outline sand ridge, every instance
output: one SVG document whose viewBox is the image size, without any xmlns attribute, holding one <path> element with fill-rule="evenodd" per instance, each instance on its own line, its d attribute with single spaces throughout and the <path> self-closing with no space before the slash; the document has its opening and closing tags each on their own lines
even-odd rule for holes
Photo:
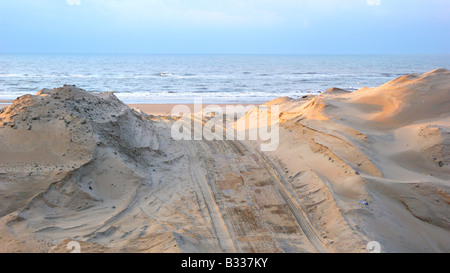
<svg viewBox="0 0 450 273">
<path fill-rule="evenodd" d="M 309 215 L 317 220 L 318 228 L 332 238 L 346 237 L 351 239 L 353 234 L 365 241 L 375 240 L 380 242 L 385 252 L 421 252 L 448 251 L 450 219 L 448 203 L 450 174 L 448 155 L 450 108 L 450 72 L 444 69 L 438 69 L 422 75 L 406 75 L 376 88 L 364 88 L 355 92 L 325 92 L 305 102 L 286 99 L 281 102 L 289 105 L 281 115 L 281 144 L 278 150 L 268 155 L 285 170 L 298 199 L 309 205 Z M 352 244 L 350 239 L 337 240 L 337 247 Z M 314 190 L 310 199 L 308 195 L 311 186 Z M 361 206 L 360 201 L 367 202 L 368 206 Z M 247 115 L 256 115 L 253 111 Z M 347 225 L 338 225 L 344 221 Z"/>
</svg>

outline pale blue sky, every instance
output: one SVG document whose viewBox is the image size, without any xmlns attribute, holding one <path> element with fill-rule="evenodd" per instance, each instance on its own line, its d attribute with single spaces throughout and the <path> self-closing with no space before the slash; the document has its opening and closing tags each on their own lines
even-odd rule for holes
<svg viewBox="0 0 450 273">
<path fill-rule="evenodd" d="M 38 0 L 0 0 L 0 52 L 61 53 L 173 53 L 278 54 L 450 54 L 450 0 Z"/>
</svg>

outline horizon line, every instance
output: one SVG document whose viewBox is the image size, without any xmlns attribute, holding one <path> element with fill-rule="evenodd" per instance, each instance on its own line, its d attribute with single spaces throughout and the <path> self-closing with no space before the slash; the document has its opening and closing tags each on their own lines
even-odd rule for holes
<svg viewBox="0 0 450 273">
<path fill-rule="evenodd" d="M 289 56 L 390 56 L 394 55 L 401 56 L 419 56 L 417 55 L 429 56 L 450 55 L 450 51 L 449 53 L 146 53 L 140 52 L 136 53 L 124 52 L 105 52 L 101 53 L 97 52 L 0 52 L 0 56 L 3 55 L 225 55 L 236 56 L 243 55 L 252 56 L 250 55 L 259 56 L 284 56 L 282 55 Z"/>
</svg>

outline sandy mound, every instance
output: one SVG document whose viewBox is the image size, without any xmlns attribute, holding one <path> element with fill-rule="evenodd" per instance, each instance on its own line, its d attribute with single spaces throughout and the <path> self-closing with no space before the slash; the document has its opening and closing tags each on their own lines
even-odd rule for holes
<svg viewBox="0 0 450 273">
<path fill-rule="evenodd" d="M 335 94 L 339 95 L 340 94 L 344 94 L 349 93 L 351 92 L 343 89 L 342 89 L 334 87 L 329 89 L 323 93 L 321 94 L 331 94 L 329 95 Z"/>
<path fill-rule="evenodd" d="M 448 80 L 450 72 L 444 69 L 439 69 L 420 75 L 406 75 L 380 86 L 381 87 L 361 90 L 352 93 L 349 101 L 360 109 L 365 119 L 373 121 L 384 127 L 398 127 L 422 120 L 437 118 L 441 115 L 447 115 L 450 108 L 450 94 L 448 84 Z"/>
<path fill-rule="evenodd" d="M 108 248 L 121 244 L 127 245 L 115 250 L 142 251 L 179 251 L 173 234 L 148 220 L 145 210 L 132 211 L 138 202 L 155 202 L 141 197 L 153 187 L 153 174 L 178 155 L 170 154 L 168 139 L 157 135 L 158 130 L 153 124 L 122 103 L 111 93 L 95 94 L 84 91 L 72 86 L 65 86 L 57 89 L 40 91 L 37 96 L 28 95 L 18 99 L 1 113 L 0 142 L 1 142 L 0 181 L 2 203 L 0 213 L 2 225 L 0 251 L 47 251 L 51 245 L 68 238 L 91 243 L 90 250 L 95 251 L 95 245 Z M 157 244 L 147 244 L 150 232 Z M 170 197 L 161 200 L 170 204 Z M 134 218 L 135 224 L 130 225 L 129 220 Z M 166 184 L 157 190 L 163 190 Z"/>
</svg>

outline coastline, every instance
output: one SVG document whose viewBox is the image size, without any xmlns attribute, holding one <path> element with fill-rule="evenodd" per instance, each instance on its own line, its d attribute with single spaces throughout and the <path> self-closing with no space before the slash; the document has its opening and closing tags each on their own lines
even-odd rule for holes
<svg viewBox="0 0 450 273">
<path fill-rule="evenodd" d="M 146 114 L 148 115 L 152 115 L 156 116 L 161 115 L 170 115 L 173 108 L 178 105 L 182 105 L 187 106 L 191 109 L 191 113 L 194 113 L 195 109 L 194 110 L 195 106 L 194 104 L 157 104 L 145 103 L 142 103 L 138 104 L 126 104 L 130 107 L 136 110 L 140 110 Z M 235 103 L 233 104 L 202 104 L 202 109 L 204 109 L 209 106 L 219 106 L 223 108 L 225 111 L 224 107 L 228 105 L 232 106 L 236 106 L 240 105 L 245 107 L 250 106 L 255 106 L 260 104 L 239 104 Z"/>
<path fill-rule="evenodd" d="M 162 116 L 170 115 L 173 108 L 178 105 L 188 106 L 191 110 L 191 113 L 194 113 L 195 109 L 195 104 L 168 104 L 146 103 L 141 103 L 137 104 L 133 103 L 131 104 L 125 104 L 129 106 L 129 107 L 139 111 L 140 110 L 147 115 Z M 249 103 L 243 104 L 234 103 L 232 104 L 202 104 L 202 110 L 209 106 L 217 106 L 222 107 L 225 111 L 225 106 L 244 106 L 244 107 L 260 105 L 261 104 L 247 104 Z M 12 104 L 14 100 L 0 100 L 0 110 Z"/>
</svg>

